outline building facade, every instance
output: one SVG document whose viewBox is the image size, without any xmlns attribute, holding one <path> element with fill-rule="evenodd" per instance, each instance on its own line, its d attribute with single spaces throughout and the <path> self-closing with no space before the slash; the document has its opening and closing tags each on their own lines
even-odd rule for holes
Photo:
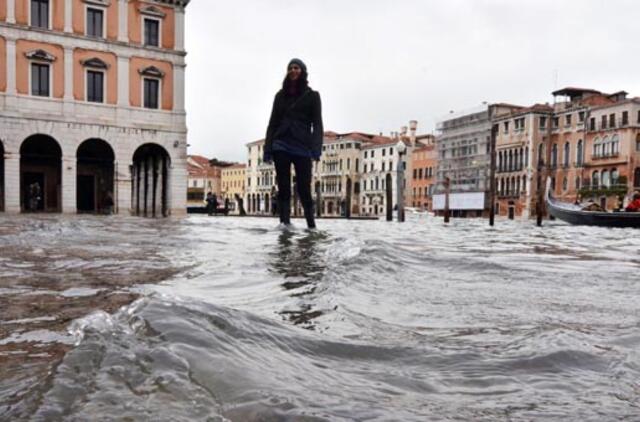
<svg viewBox="0 0 640 422">
<path fill-rule="evenodd" d="M 248 156 L 246 171 L 245 201 L 244 206 L 247 213 L 251 215 L 269 215 L 272 211 L 272 200 L 277 188 L 275 174 L 275 169 L 272 163 L 264 163 L 262 159 L 265 140 L 261 139 L 247 144 Z"/>
<path fill-rule="evenodd" d="M 404 176 L 406 168 L 406 156 L 411 157 L 411 143 L 407 138 L 399 137 L 397 133 L 392 137 L 379 136 L 372 138 L 370 142 L 362 148 L 361 203 L 361 215 L 368 216 L 385 216 L 387 204 L 386 187 L 391 183 L 391 206 L 394 210 L 397 205 L 397 189 L 398 165 Z M 407 149 L 407 153 L 401 158 L 398 153 L 397 144 L 402 141 Z M 405 176 L 405 187 L 407 181 Z"/>
<path fill-rule="evenodd" d="M 219 166 L 211 165 L 210 160 L 204 156 L 194 155 L 189 155 L 187 159 L 188 178 L 187 197 L 187 206 L 203 206 L 205 203 L 206 195 L 210 192 L 215 195 L 219 200 L 221 197 L 221 173 L 222 169 Z"/>
<path fill-rule="evenodd" d="M 482 216 L 488 214 L 491 205 L 489 196 L 490 184 L 491 137 L 492 119 L 503 114 L 519 109 L 521 107 L 505 104 L 484 105 L 469 111 L 451 115 L 437 123 L 438 134 L 436 142 L 438 153 L 438 164 L 436 193 L 433 198 L 433 209 L 441 213 L 445 207 L 445 182 L 449 180 L 449 208 L 454 216 L 465 217 Z"/>
<path fill-rule="evenodd" d="M 239 210 L 240 210 L 237 198 L 245 198 L 246 178 L 246 164 L 234 164 L 221 170 L 221 197 L 229 203 L 229 209 L 232 214 L 239 214 Z"/>
<path fill-rule="evenodd" d="M 363 145 L 370 140 L 368 136 L 357 133 L 352 133 L 340 135 L 332 132 L 326 132 L 324 138 L 323 153 L 320 161 L 314 163 L 313 182 L 315 195 L 320 192 L 321 203 L 315 205 L 320 207 L 321 215 L 326 216 L 360 215 L 360 165 Z"/>
<path fill-rule="evenodd" d="M 432 198 L 436 184 L 437 158 L 437 151 L 434 138 L 431 135 L 418 141 L 411 155 L 411 163 L 412 171 L 409 177 L 410 183 L 409 196 L 407 199 L 407 205 L 422 211 L 433 211 Z"/>
<path fill-rule="evenodd" d="M 114 198 L 114 212 L 148 216 L 177 215 L 186 213 L 187 166 L 186 161 L 186 117 L 184 99 L 185 53 L 184 44 L 184 16 L 188 0 L 5 0 L 0 3 L 0 63 L 0 140 L 2 209 L 7 212 L 34 211 L 66 212 L 101 212 L 109 195 Z"/>
</svg>

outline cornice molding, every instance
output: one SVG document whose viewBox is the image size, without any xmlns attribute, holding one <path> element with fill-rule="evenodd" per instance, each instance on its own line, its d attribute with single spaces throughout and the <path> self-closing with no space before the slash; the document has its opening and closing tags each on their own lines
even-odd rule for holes
<svg viewBox="0 0 640 422">
<path fill-rule="evenodd" d="M 155 66 L 152 65 L 141 69 L 138 71 L 140 75 L 154 77 L 159 78 L 163 78 L 165 75 L 165 73 Z"/>
<path fill-rule="evenodd" d="M 85 3 L 91 5 L 93 5 L 105 7 L 109 7 L 111 4 L 111 0 L 81 0 Z"/>
<path fill-rule="evenodd" d="M 164 13 L 161 9 L 157 7 L 152 5 L 147 5 L 149 6 L 143 6 L 138 8 L 138 11 L 143 15 L 155 17 L 159 18 L 163 18 L 162 19 L 166 17 L 166 13 Z"/>
<path fill-rule="evenodd" d="M 57 58 L 54 56 L 42 49 L 36 49 L 26 52 L 25 55 L 26 57 L 31 60 L 36 60 L 50 62 L 54 62 Z"/>
<path fill-rule="evenodd" d="M 105 62 L 101 59 L 97 57 L 93 57 L 93 58 L 82 60 L 80 62 L 83 66 L 88 67 L 102 69 L 108 69 L 110 66 Z"/>
</svg>

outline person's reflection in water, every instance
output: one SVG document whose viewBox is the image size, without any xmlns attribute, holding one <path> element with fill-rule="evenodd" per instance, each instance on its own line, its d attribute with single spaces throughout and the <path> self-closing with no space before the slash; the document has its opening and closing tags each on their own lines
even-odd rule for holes
<svg viewBox="0 0 640 422">
<path fill-rule="evenodd" d="M 324 275 L 326 268 L 325 257 L 323 253 L 323 246 L 327 243 L 328 235 L 320 231 L 314 231 L 298 234 L 294 231 L 286 230 L 279 235 L 276 250 L 270 264 L 269 272 L 280 274 L 284 279 L 282 287 L 291 292 L 291 296 L 306 300 L 300 306 L 300 310 L 284 310 L 279 313 L 295 324 L 305 326 L 303 328 L 314 329 L 312 320 L 322 315 L 322 311 L 314 310 L 313 295 Z"/>
</svg>

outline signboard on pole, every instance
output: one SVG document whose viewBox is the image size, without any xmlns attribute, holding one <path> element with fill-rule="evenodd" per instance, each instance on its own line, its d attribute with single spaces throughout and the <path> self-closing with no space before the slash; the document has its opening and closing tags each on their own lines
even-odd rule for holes
<svg viewBox="0 0 640 422">
<path fill-rule="evenodd" d="M 451 193 L 449 197 L 449 208 L 452 210 L 485 210 L 485 192 L 472 192 L 470 193 Z M 445 206 L 445 194 L 437 194 L 433 196 L 433 210 L 444 210 Z"/>
</svg>

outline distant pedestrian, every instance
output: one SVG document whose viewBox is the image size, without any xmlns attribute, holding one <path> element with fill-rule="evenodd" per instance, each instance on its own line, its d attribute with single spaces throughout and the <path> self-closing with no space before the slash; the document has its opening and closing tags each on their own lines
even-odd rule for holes
<svg viewBox="0 0 640 422">
<path fill-rule="evenodd" d="M 240 195 L 236 194 L 235 193 L 235 197 L 238 207 L 240 216 L 246 216 L 246 211 L 244 208 L 243 198 Z"/>
<path fill-rule="evenodd" d="M 295 168 L 297 183 L 297 191 L 303 206 L 308 228 L 315 228 L 311 190 L 312 160 L 318 161 L 321 155 L 323 140 L 323 127 L 320 94 L 308 87 L 308 74 L 306 65 L 299 59 L 293 59 L 289 62 L 282 86 L 275 97 L 266 135 L 263 160 L 267 162 L 274 161 L 278 188 L 278 210 L 280 223 L 290 225 L 291 179 L 291 164 Z"/>
<path fill-rule="evenodd" d="M 215 200 L 215 196 L 211 193 L 213 192 L 208 192 L 206 198 L 206 207 L 208 215 L 211 216 L 214 214 L 216 207 Z"/>
<path fill-rule="evenodd" d="M 107 191 L 104 197 L 103 202 L 103 213 L 107 215 L 111 215 L 113 213 L 114 201 L 113 195 L 111 191 Z"/>
<path fill-rule="evenodd" d="M 41 190 L 40 186 L 38 182 L 35 182 L 28 186 L 28 207 L 29 211 L 34 212 L 38 210 L 41 197 Z"/>
</svg>

